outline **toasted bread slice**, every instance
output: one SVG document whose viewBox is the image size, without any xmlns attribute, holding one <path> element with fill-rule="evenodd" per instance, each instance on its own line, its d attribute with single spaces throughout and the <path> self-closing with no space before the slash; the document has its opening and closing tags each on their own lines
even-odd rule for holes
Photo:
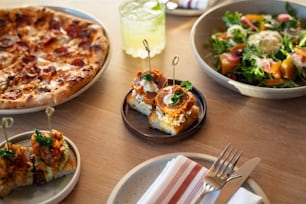
<svg viewBox="0 0 306 204">
<path fill-rule="evenodd" d="M 76 162 L 71 154 L 69 150 L 68 144 L 65 142 L 63 146 L 66 148 L 65 153 L 62 157 L 62 158 L 59 164 L 55 166 L 46 164 L 39 156 L 33 154 L 32 157 L 33 157 L 34 173 L 34 183 L 39 185 L 52 181 L 56 179 L 70 174 L 74 172 L 76 168 Z"/>
<path fill-rule="evenodd" d="M 16 188 L 17 188 L 17 187 L 13 179 L 8 179 L 10 180 L 7 180 L 4 182 L 0 184 L 0 198 L 2 198 L 9 194 L 10 192 Z"/>
<path fill-rule="evenodd" d="M 63 133 L 56 130 L 52 129 L 52 131 L 43 131 L 35 130 L 31 137 L 32 151 L 32 159 L 34 170 L 34 183 L 40 185 L 51 181 L 55 179 L 71 173 L 76 169 L 76 163 L 73 159 L 68 143 L 65 141 Z"/>
<path fill-rule="evenodd" d="M 189 127 L 198 120 L 199 116 L 199 107 L 198 107 L 194 105 L 191 110 L 191 114 L 185 117 L 187 117 L 184 122 L 178 124 L 166 115 L 162 116 L 162 118 L 158 117 L 158 114 L 156 110 L 152 112 L 149 116 L 149 123 L 150 127 L 162 131 L 171 135 L 176 135 L 178 134 Z"/>
<path fill-rule="evenodd" d="M 137 101 L 136 96 L 136 94 L 135 96 L 132 92 L 127 96 L 126 101 L 129 106 L 130 107 L 135 110 L 147 116 L 151 113 L 153 106 L 154 105 L 144 103 L 142 100 L 138 99 Z"/>
<path fill-rule="evenodd" d="M 32 169 L 33 166 L 28 157 L 30 153 L 29 148 L 22 146 L 18 144 L 9 144 L 9 148 L 6 143 L 4 147 L 5 148 L 1 148 L 0 164 L 0 197 L 4 197 L 17 187 L 24 186 L 33 185 L 33 176 Z"/>
</svg>

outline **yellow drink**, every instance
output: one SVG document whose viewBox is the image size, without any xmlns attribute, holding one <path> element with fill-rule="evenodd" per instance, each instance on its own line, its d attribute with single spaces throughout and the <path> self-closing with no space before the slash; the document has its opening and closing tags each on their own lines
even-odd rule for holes
<svg viewBox="0 0 306 204">
<path fill-rule="evenodd" d="M 145 39 L 148 41 L 150 49 L 150 56 L 152 57 L 161 52 L 165 47 L 165 10 L 164 5 L 157 0 L 129 0 L 124 2 L 120 5 L 121 25 L 122 43 L 123 49 L 126 53 L 134 57 L 147 58 L 147 52 L 143 44 L 143 40 Z"/>
</svg>

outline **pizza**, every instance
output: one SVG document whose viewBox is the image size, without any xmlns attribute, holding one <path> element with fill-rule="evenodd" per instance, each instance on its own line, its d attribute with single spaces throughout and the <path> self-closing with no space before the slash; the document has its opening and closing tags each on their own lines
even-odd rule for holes
<svg viewBox="0 0 306 204">
<path fill-rule="evenodd" d="M 102 26 L 97 23 L 45 7 L 38 7 L 31 6 L 0 10 L 0 109 L 17 109 L 34 107 L 48 105 L 56 105 L 61 103 L 82 88 L 92 80 L 102 68 L 108 56 L 110 47 L 108 38 L 106 32 Z"/>
</svg>

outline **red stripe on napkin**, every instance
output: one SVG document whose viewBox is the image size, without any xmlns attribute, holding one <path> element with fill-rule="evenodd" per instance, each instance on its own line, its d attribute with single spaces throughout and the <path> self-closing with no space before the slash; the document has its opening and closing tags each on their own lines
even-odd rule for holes
<svg viewBox="0 0 306 204">
<path fill-rule="evenodd" d="M 203 182 L 204 174 L 200 180 L 198 180 L 198 181 L 188 196 L 184 202 L 186 204 L 192 203 L 191 202 L 202 189 L 203 187 Z"/>
<path fill-rule="evenodd" d="M 179 188 L 174 195 L 170 200 L 169 203 L 177 203 L 177 202 L 186 190 L 194 178 L 198 173 L 201 170 L 202 166 L 198 164 L 196 165 L 195 165 L 189 174 Z"/>
<path fill-rule="evenodd" d="M 192 161 L 192 160 L 187 159 L 189 160 L 186 160 L 182 166 L 178 170 L 175 175 L 172 179 L 168 184 L 164 191 L 163 192 L 158 198 L 155 202 L 156 203 L 162 203 L 162 201 L 170 191 L 171 191 L 173 187 L 180 177 L 182 173 L 183 172 L 184 172 Z"/>
</svg>

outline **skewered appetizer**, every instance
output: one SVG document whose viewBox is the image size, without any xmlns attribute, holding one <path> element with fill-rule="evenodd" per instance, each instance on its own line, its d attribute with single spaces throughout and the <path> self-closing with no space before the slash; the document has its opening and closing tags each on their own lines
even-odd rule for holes
<svg viewBox="0 0 306 204">
<path fill-rule="evenodd" d="M 59 131 L 53 129 L 50 135 L 50 131 L 41 131 L 37 130 L 32 134 L 31 139 L 33 158 L 32 160 L 35 174 L 34 181 L 37 184 L 43 184 L 63 176 L 67 175 L 71 173 L 76 169 L 76 165 L 69 151 L 69 147 L 64 138 L 63 134 Z"/>
<path fill-rule="evenodd" d="M 11 192 L 15 188 L 22 186 L 33 185 L 33 171 L 32 164 L 28 158 L 29 152 L 27 148 L 22 146 L 18 144 L 7 144 L 2 148 L 0 150 L 0 198 L 5 196 Z"/>
<path fill-rule="evenodd" d="M 196 104 L 196 99 L 193 94 L 189 91 L 192 87 L 191 83 L 187 81 L 183 81 L 180 85 L 174 85 L 163 88 L 159 91 L 155 98 L 156 106 L 155 110 L 153 110 L 149 116 L 149 123 L 150 127 L 157 129 L 172 135 L 175 135 L 186 129 L 199 119 L 199 108 Z"/>
<path fill-rule="evenodd" d="M 127 97 L 127 102 L 131 108 L 136 110 L 141 113 L 148 116 L 154 108 L 155 104 L 155 97 L 160 89 L 168 85 L 168 79 L 158 70 L 154 70 L 148 71 L 150 70 L 142 72 L 138 72 L 135 79 L 133 80 L 132 85 L 132 91 Z"/>
<path fill-rule="evenodd" d="M 14 144 L 4 145 L 4 147 L 0 149 L 0 198 L 4 197 L 10 193 L 13 190 L 21 186 L 27 186 L 35 184 L 40 185 L 46 183 L 74 172 L 76 168 L 76 163 L 70 152 L 69 147 L 62 133 L 56 130 L 52 130 L 51 135 L 49 131 L 42 131 L 36 130 L 31 136 L 31 146 L 22 146 L 19 144 Z"/>
</svg>

